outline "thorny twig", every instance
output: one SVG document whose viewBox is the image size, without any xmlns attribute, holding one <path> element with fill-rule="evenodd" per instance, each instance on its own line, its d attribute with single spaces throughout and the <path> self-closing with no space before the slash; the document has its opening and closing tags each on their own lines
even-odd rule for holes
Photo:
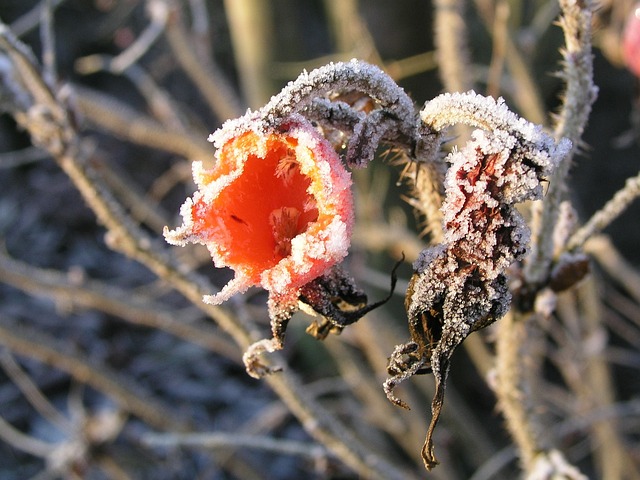
<svg viewBox="0 0 640 480">
<path fill-rule="evenodd" d="M 571 153 L 565 158 L 551 178 L 549 189 L 543 201 L 533 206 L 533 215 L 531 252 L 525 260 L 524 278 L 533 285 L 545 283 L 553 257 L 553 232 L 558 219 L 560 204 L 566 193 L 566 178 L 573 156 L 578 149 L 596 92 L 593 82 L 591 50 L 591 18 L 593 6 L 590 2 L 561 1 L 563 12 L 561 23 L 565 33 L 564 70 L 562 74 L 567 84 L 562 110 L 557 119 L 556 138 L 568 138 L 573 146 Z M 536 317 L 532 313 L 515 310 L 502 325 L 498 332 L 496 370 L 496 393 L 509 430 L 517 445 L 524 471 L 533 474 L 543 464 L 560 474 L 561 464 L 550 461 L 552 455 L 556 455 L 545 437 L 543 424 L 535 408 L 535 399 L 531 394 L 536 387 L 531 384 L 532 372 L 528 374 L 526 360 L 531 358 L 526 339 Z M 571 478 L 580 478 L 579 472 L 563 472 Z"/>
<path fill-rule="evenodd" d="M 568 138 L 573 146 L 572 150 L 553 176 L 543 202 L 533 207 L 531 252 L 527 259 L 525 267 L 525 276 L 528 282 L 534 284 L 543 282 L 548 274 L 553 252 L 553 231 L 558 219 L 560 204 L 567 196 L 567 176 L 574 157 L 582 145 L 582 135 L 587 123 L 592 105 L 596 98 L 597 88 L 593 83 L 593 72 L 591 42 L 591 25 L 594 6 L 591 1 L 581 2 L 565 0 L 560 2 L 563 12 L 560 23 L 564 31 L 566 47 L 563 51 L 564 67 L 561 77 L 565 80 L 566 84 L 562 108 L 556 117 L 555 138 Z"/>
</svg>

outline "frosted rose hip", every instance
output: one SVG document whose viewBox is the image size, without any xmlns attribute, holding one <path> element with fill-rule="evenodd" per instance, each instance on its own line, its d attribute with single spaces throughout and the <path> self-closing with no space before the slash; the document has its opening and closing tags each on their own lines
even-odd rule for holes
<svg viewBox="0 0 640 480">
<path fill-rule="evenodd" d="M 184 221 L 182 226 L 172 231 L 165 231 L 165 237 L 171 244 L 199 243 L 207 246 L 217 267 L 232 267 L 236 277 L 217 295 L 205 297 L 205 301 L 218 304 L 253 285 L 259 285 L 280 298 L 296 299 L 299 288 L 318 277 L 344 258 L 347 253 L 353 220 L 350 176 L 330 144 L 307 122 L 300 118 L 276 131 L 263 131 L 232 121 L 212 136 L 218 147 L 216 154 L 217 162 L 213 169 L 205 170 L 200 162 L 194 163 L 194 179 L 198 187 L 192 198 L 187 199 L 181 210 Z"/>
</svg>

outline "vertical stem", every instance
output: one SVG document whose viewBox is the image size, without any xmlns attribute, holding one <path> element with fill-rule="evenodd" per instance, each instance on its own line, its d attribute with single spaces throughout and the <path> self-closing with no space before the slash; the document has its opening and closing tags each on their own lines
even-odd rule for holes
<svg viewBox="0 0 640 480">
<path fill-rule="evenodd" d="M 556 118 L 555 135 L 557 139 L 568 138 L 573 143 L 573 148 L 557 169 L 551 180 L 547 194 L 542 203 L 535 204 L 532 209 L 532 234 L 531 251 L 525 266 L 525 277 L 530 283 L 539 284 L 545 280 L 553 255 L 553 231 L 558 217 L 560 204 L 566 197 L 566 178 L 570 170 L 572 159 L 580 145 L 582 135 L 590 114 L 592 105 L 596 98 L 597 89 L 593 82 L 593 71 L 591 41 L 591 29 L 593 5 L 592 0 L 577 1 L 561 0 L 560 4 L 563 12 L 560 23 L 565 35 L 565 48 L 563 52 L 564 67 L 562 75 L 566 82 L 566 89 L 561 110 Z"/>
<path fill-rule="evenodd" d="M 467 33 L 466 26 L 463 16 L 463 0 L 435 0 L 435 23 L 434 27 L 435 41 L 441 79 L 446 91 L 451 92 L 465 92 L 473 88 L 473 77 L 468 73 L 471 62 L 467 46 Z"/>
<path fill-rule="evenodd" d="M 493 23 L 493 37 L 492 42 L 493 51 L 487 79 L 487 95 L 497 98 L 500 94 L 501 88 L 501 83 L 505 60 L 507 40 L 509 35 L 508 21 L 510 14 L 509 4 L 504 0 L 499 0 L 495 7 L 495 13 Z"/>
<path fill-rule="evenodd" d="M 612 479 L 640 478 L 640 472 L 622 438 L 615 420 L 602 420 L 591 425 L 594 455 L 600 478 Z M 585 392 L 575 392 L 578 397 L 582 395 L 587 397 L 583 400 L 594 410 L 611 407 L 616 402 L 612 373 L 604 356 L 598 351 L 584 351 L 585 358 L 584 362 L 586 375 L 581 384 Z M 593 339 L 606 336 L 603 307 L 595 280 L 591 277 L 581 284 L 577 290 L 575 300 L 580 309 L 580 318 L 583 324 L 581 344 L 593 343 Z"/>
<path fill-rule="evenodd" d="M 530 388 L 526 386 L 525 372 L 526 344 L 528 325 L 532 317 L 511 310 L 500 322 L 496 347 L 496 383 L 495 390 L 500 408 L 506 421 L 506 425 L 517 447 L 524 471 L 529 471 L 533 465 L 537 453 L 543 450 L 540 435 L 540 426 L 530 403 L 531 395 Z"/>
<path fill-rule="evenodd" d="M 262 0 L 225 0 L 224 4 L 227 15 L 241 86 L 247 103 L 253 109 L 265 104 L 273 93 L 270 71 L 272 56 L 272 34 L 273 30 L 269 8 L 269 3 Z"/>
</svg>

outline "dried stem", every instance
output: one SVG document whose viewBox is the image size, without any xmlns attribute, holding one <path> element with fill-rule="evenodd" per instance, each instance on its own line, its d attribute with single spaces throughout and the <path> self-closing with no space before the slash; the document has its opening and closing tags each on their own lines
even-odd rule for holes
<svg viewBox="0 0 640 480">
<path fill-rule="evenodd" d="M 48 443 L 29 436 L 20 431 L 7 422 L 0 416 L 0 437 L 9 444 L 22 451 L 38 457 L 45 458 L 51 453 L 52 445 Z"/>
<path fill-rule="evenodd" d="M 640 274 L 618 251 L 609 237 L 602 235 L 598 235 L 589 238 L 584 246 L 585 252 L 593 256 L 598 263 L 610 277 L 634 299 L 638 303 L 640 303 Z"/>
<path fill-rule="evenodd" d="M 223 120 L 236 117 L 242 113 L 242 105 L 236 93 L 217 65 L 211 61 L 206 62 L 198 56 L 192 47 L 192 42 L 184 26 L 179 7 L 172 11 L 172 15 L 165 32 L 175 58 L 196 85 L 204 97 L 212 112 L 216 114 L 219 120 Z"/>
<path fill-rule="evenodd" d="M 270 62 L 272 57 L 271 46 L 274 42 L 270 41 L 273 27 L 271 19 L 271 12 L 266 3 L 261 0 L 226 0 L 224 4 L 235 52 L 236 61 L 242 88 L 247 103 L 251 108 L 256 108 L 265 103 L 273 93 L 274 89 L 271 83 Z M 246 34 L 251 31 L 251 35 Z"/>
<path fill-rule="evenodd" d="M 73 426 L 71 422 L 55 408 L 29 376 L 20 366 L 8 349 L 2 349 L 0 352 L 0 364 L 7 375 L 20 390 L 30 403 L 38 412 L 41 415 L 54 425 L 59 428 L 64 432 L 68 434 L 73 432 Z"/>
<path fill-rule="evenodd" d="M 508 22 L 510 10 L 509 5 L 505 0 L 501 0 L 496 3 L 492 30 L 493 34 L 492 43 L 492 56 L 487 79 L 487 93 L 489 96 L 496 97 L 500 96 L 502 75 L 505 61 L 507 39 L 509 34 L 509 24 Z"/>
<path fill-rule="evenodd" d="M 325 0 L 325 6 L 331 25 L 333 34 L 335 38 L 336 50 L 346 58 L 344 59 L 355 58 L 362 59 L 371 63 L 378 64 L 382 64 L 383 62 L 376 48 L 372 35 L 360 13 L 358 8 L 359 0 Z"/>
<path fill-rule="evenodd" d="M 57 65 L 55 39 L 53 24 L 53 18 L 55 6 L 53 0 L 44 0 L 41 12 L 40 33 L 43 49 L 42 57 L 43 61 L 43 79 L 50 85 L 54 85 L 57 80 Z"/>
<path fill-rule="evenodd" d="M 93 124 L 112 133 L 116 136 L 138 144 L 171 152 L 186 158 L 205 160 L 211 157 L 213 148 L 200 136 L 172 131 L 154 120 L 140 114 L 114 98 L 94 91 L 76 86 L 74 89 L 76 105 L 81 115 Z"/>
<path fill-rule="evenodd" d="M 93 54 L 88 56 L 77 59 L 75 63 L 75 68 L 80 74 L 87 75 L 102 71 L 106 71 L 116 75 L 123 75 L 131 81 L 145 98 L 154 117 L 158 119 L 167 129 L 174 129 L 184 132 L 188 132 L 188 128 L 184 121 L 180 107 L 170 96 L 166 91 L 162 89 L 148 73 L 139 64 L 131 64 L 121 71 L 115 62 L 118 57 L 98 54 Z"/>
<path fill-rule="evenodd" d="M 499 47 L 504 50 L 505 59 L 508 70 L 513 79 L 511 83 L 513 87 L 511 91 L 514 103 L 520 113 L 529 120 L 537 124 L 545 124 L 547 119 L 543 101 L 536 82 L 523 55 L 519 50 L 511 35 L 504 35 L 504 44 Z M 483 0 L 475 0 L 476 7 L 487 30 L 492 31 L 496 17 L 504 13 L 499 11 L 501 7 L 494 13 L 494 2 Z M 510 2 L 511 7 L 515 4 Z"/>
<path fill-rule="evenodd" d="M 593 214 L 586 224 L 581 227 L 569 240 L 567 246 L 567 250 L 573 250 L 582 247 L 587 240 L 594 235 L 600 232 L 605 228 L 622 213 L 636 198 L 640 196 L 640 173 L 637 176 L 627 179 L 624 187 L 617 192 L 600 210 Z"/>
<path fill-rule="evenodd" d="M 164 31 L 169 17 L 169 9 L 167 3 L 161 0 L 147 0 L 147 12 L 151 18 L 151 22 L 148 26 L 125 51 L 122 52 L 112 60 L 111 67 L 114 72 L 121 73 L 139 60 L 152 46 Z"/>
<path fill-rule="evenodd" d="M 444 191 L 443 182 L 446 166 L 444 162 L 438 160 L 424 164 L 407 160 L 407 164 L 402 173 L 402 177 L 413 193 L 406 197 L 406 201 L 413 206 L 422 222 L 422 234 L 428 236 L 429 240 L 434 244 L 440 243 L 443 239 L 442 215 L 441 206 L 444 199 Z"/>
<path fill-rule="evenodd" d="M 564 0 L 560 2 L 563 10 L 561 24 L 565 33 L 566 48 L 564 52 L 564 71 L 562 75 L 567 84 L 563 107 L 557 119 L 556 138 L 568 138 L 573 144 L 572 150 L 553 175 L 547 194 L 542 203 L 534 204 L 533 215 L 531 252 L 526 259 L 525 278 L 534 285 L 543 283 L 547 277 L 553 254 L 553 232 L 559 215 L 560 203 L 565 197 L 566 189 L 565 180 L 570 164 L 572 155 L 577 149 L 594 100 L 596 91 L 593 82 L 591 47 L 591 18 L 593 6 L 590 1 L 578 2 Z M 524 374 L 527 368 L 526 357 L 522 352 L 530 341 L 525 338 L 525 334 L 533 325 L 534 315 L 514 311 L 505 320 L 498 331 L 497 372 L 496 393 L 509 430 L 516 442 L 525 472 L 532 472 L 538 462 L 550 459 L 549 447 L 541 437 L 543 424 L 531 402 L 534 398 L 531 394 L 535 389 L 531 383 L 531 377 Z"/>
<path fill-rule="evenodd" d="M 524 315 L 511 311 L 501 320 L 496 346 L 496 383 L 495 390 L 498 400 L 500 409 L 506 421 L 507 427 L 516 445 L 524 471 L 531 471 L 536 456 L 539 452 L 544 450 L 540 436 L 540 425 L 534 414 L 535 410 L 531 402 L 531 393 L 525 379 L 526 360 L 527 356 L 526 351 L 528 323 Z"/>
<path fill-rule="evenodd" d="M 592 1 L 588 0 L 582 2 L 564 0 L 560 2 L 563 13 L 560 22 L 564 32 L 566 46 L 563 52 L 564 67 L 561 77 L 567 82 L 561 110 L 556 117 L 555 135 L 557 139 L 566 138 L 573 144 L 572 150 L 560 165 L 551 179 L 547 193 L 542 203 L 535 204 L 532 209 L 532 233 L 531 250 L 525 266 L 525 277 L 532 284 L 542 283 L 548 274 L 553 255 L 553 230 L 557 222 L 561 202 L 565 200 L 567 191 L 566 180 L 573 158 L 581 144 L 581 138 L 597 94 L 597 89 L 593 83 L 593 73 L 591 39 L 592 14 L 594 7 Z"/>
<path fill-rule="evenodd" d="M 180 447 L 187 446 L 211 449 L 255 449 L 277 454 L 291 455 L 305 457 L 313 460 L 329 456 L 330 452 L 320 445 L 307 443 L 299 441 L 292 441 L 251 434 L 246 434 L 219 432 L 210 432 L 194 434 L 147 434 L 142 437 L 143 444 L 154 447 Z"/>
<path fill-rule="evenodd" d="M 69 276 L 52 270 L 39 269 L 12 259 L 4 254 L 0 254 L 0 280 L 35 295 L 45 295 L 65 304 L 97 309 L 139 325 L 160 329 L 231 359 L 237 359 L 240 350 L 207 324 L 188 322 L 183 313 L 168 310 L 163 306 L 157 305 L 150 299 L 140 295 L 136 295 L 126 290 L 94 280 L 83 279 L 82 286 L 70 280 Z"/>
<path fill-rule="evenodd" d="M 435 23 L 434 28 L 436 49 L 440 76 L 446 91 L 451 92 L 464 92 L 473 89 L 473 76 L 468 74 L 471 60 L 468 50 L 466 24 L 463 17 L 463 13 L 465 2 L 461 0 L 436 0 L 434 4 L 435 8 Z"/>
<path fill-rule="evenodd" d="M 575 323 L 581 326 L 580 337 L 570 343 L 579 346 L 587 345 L 592 348 L 577 348 L 578 352 L 570 358 L 575 363 L 584 367 L 585 374 L 577 384 L 576 398 L 582 399 L 582 405 L 588 405 L 595 411 L 603 410 L 611 407 L 616 401 L 612 373 L 602 352 L 604 341 L 599 349 L 596 340 L 606 338 L 604 307 L 598 294 L 595 280 L 592 276 L 580 285 L 572 299 L 576 305 L 575 309 L 579 315 Z M 601 478 L 614 479 L 635 478 L 640 476 L 640 472 L 634 463 L 622 437 L 619 424 L 614 418 L 609 420 L 594 421 L 590 426 L 594 440 L 594 451 Z"/>
</svg>

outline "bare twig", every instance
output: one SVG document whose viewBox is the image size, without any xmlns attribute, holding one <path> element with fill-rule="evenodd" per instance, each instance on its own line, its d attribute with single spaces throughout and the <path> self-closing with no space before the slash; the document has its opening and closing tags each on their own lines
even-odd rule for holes
<svg viewBox="0 0 640 480">
<path fill-rule="evenodd" d="M 110 132 L 118 137 L 143 145 L 171 152 L 192 160 L 197 159 L 206 160 L 212 156 L 212 149 L 206 142 L 206 138 L 187 133 L 177 132 L 167 129 L 159 123 L 147 117 L 140 114 L 114 98 L 94 91 L 76 86 L 74 90 L 76 104 L 82 116 L 97 126 Z"/>
<path fill-rule="evenodd" d="M 239 116 L 243 109 L 240 100 L 228 81 L 214 62 L 205 62 L 194 51 L 184 25 L 179 8 L 173 8 L 172 16 L 165 33 L 175 57 L 189 77 L 194 81 L 210 107 L 220 121 Z"/>
<path fill-rule="evenodd" d="M 602 353 L 606 336 L 602 301 L 598 294 L 596 282 L 593 277 L 583 282 L 576 291 L 575 302 L 581 318 L 576 320 L 582 326 L 581 337 L 576 339 L 579 352 L 571 357 L 571 361 L 584 364 L 585 372 L 575 396 L 596 411 L 611 408 L 616 403 L 614 383 L 611 369 Z M 640 472 L 622 438 L 618 419 L 595 421 L 589 425 L 594 441 L 599 446 L 593 449 L 601 478 L 618 479 L 640 477 Z M 584 357 L 583 361 L 578 360 L 580 356 Z"/>
<path fill-rule="evenodd" d="M 111 68 L 114 72 L 121 73 L 140 59 L 146 53 L 165 30 L 169 15 L 169 9 L 167 3 L 161 0 L 147 0 L 147 11 L 151 19 L 151 23 L 147 27 L 126 50 L 120 53 L 111 63 Z"/>
<path fill-rule="evenodd" d="M 488 96 L 499 97 L 501 89 L 501 81 L 505 60 L 507 39 L 509 34 L 508 22 L 510 11 L 508 3 L 503 0 L 496 3 L 494 19 L 492 33 L 493 31 L 493 42 L 492 57 L 489 69 L 487 81 L 487 92 Z"/>
<path fill-rule="evenodd" d="M 48 443 L 27 435 L 21 432 L 7 422 L 0 416 L 0 438 L 16 448 L 20 450 L 45 459 L 52 449 L 52 445 Z"/>
<path fill-rule="evenodd" d="M 562 109 L 556 117 L 555 135 L 557 139 L 568 138 L 574 146 L 554 174 L 543 202 L 534 205 L 532 209 L 532 233 L 531 252 L 526 261 L 525 274 L 528 281 L 534 284 L 542 282 L 547 276 L 553 253 L 553 230 L 558 218 L 560 205 L 565 198 L 567 190 L 566 179 L 573 157 L 581 145 L 581 138 L 597 94 L 597 89 L 593 83 L 593 72 L 591 42 L 591 30 L 593 6 L 593 1 L 577 2 L 562 0 L 561 5 L 563 12 L 560 23 L 564 31 L 566 47 L 563 51 L 564 69 L 561 75 L 566 82 L 566 90 L 564 96 Z"/>
<path fill-rule="evenodd" d="M 617 250 L 609 237 L 602 235 L 598 235 L 589 238 L 584 245 L 585 252 L 593 256 L 601 267 L 611 276 L 618 285 L 622 288 L 638 303 L 640 303 L 640 274 Z"/>
<path fill-rule="evenodd" d="M 599 210 L 569 239 L 567 246 L 567 250 L 573 250 L 581 247 L 592 236 L 600 232 L 619 216 L 634 200 L 640 196 L 640 172 L 637 176 L 627 179 L 624 187 L 620 190 Z"/>
<path fill-rule="evenodd" d="M 252 449 L 261 450 L 273 453 L 305 457 L 314 460 L 331 455 L 332 454 L 319 444 L 311 444 L 306 442 L 278 439 L 272 437 L 252 434 L 244 434 L 221 432 L 209 432 L 200 434 L 145 434 L 142 438 L 143 444 L 154 447 L 176 447 L 186 446 L 210 449 Z"/>
<path fill-rule="evenodd" d="M 56 50 L 54 30 L 54 21 L 53 16 L 56 5 L 53 0 L 45 0 L 41 12 L 40 31 L 43 48 L 42 58 L 43 60 L 43 77 L 47 84 L 54 85 L 57 80 L 57 71 Z"/>
<path fill-rule="evenodd" d="M 467 42 L 467 31 L 463 16 L 465 2 L 458 0 L 438 0 L 434 2 L 435 10 L 435 24 L 434 28 L 436 49 L 440 75 L 446 91 L 453 92 L 465 92 L 473 88 L 473 79 L 468 70 L 471 63 Z"/>
<path fill-rule="evenodd" d="M 537 453 L 545 450 L 542 443 L 540 427 L 537 417 L 533 417 L 535 410 L 531 403 L 531 399 L 529 390 L 523 390 L 525 362 L 527 355 L 525 349 L 528 323 L 519 313 L 509 312 L 501 321 L 497 341 L 496 364 L 496 380 L 495 389 L 501 411 L 506 421 L 507 427 L 517 447 L 524 471 L 530 471 L 533 467 Z"/>
<path fill-rule="evenodd" d="M 238 359 L 239 350 L 228 340 L 223 337 L 209 325 L 191 322 L 184 318 L 184 313 L 169 310 L 165 307 L 156 304 L 150 299 L 140 295 L 133 294 L 129 291 L 96 280 L 86 279 L 79 285 L 71 280 L 69 276 L 52 270 L 39 269 L 13 259 L 0 252 L 0 280 L 37 295 L 46 295 L 57 301 L 67 304 L 97 309 L 122 318 L 132 323 L 160 329 L 231 359 Z"/>
<path fill-rule="evenodd" d="M 504 41 L 505 61 L 512 79 L 512 86 L 511 93 L 516 106 L 523 116 L 536 124 L 545 124 L 547 119 L 543 101 L 536 81 L 530 70 L 528 63 L 519 49 L 515 41 L 509 34 L 503 37 Z M 483 0 L 475 0 L 476 7 L 487 30 L 491 31 L 495 21 L 494 2 Z M 515 6 L 514 2 L 510 2 L 511 7 Z"/>
<path fill-rule="evenodd" d="M 159 86 L 151 76 L 138 64 L 130 64 L 123 70 L 116 68 L 115 60 L 119 58 L 98 54 L 93 54 L 76 60 L 75 65 L 77 71 L 85 76 L 103 70 L 115 74 L 121 74 L 127 77 L 144 97 L 147 102 L 154 117 L 160 121 L 167 130 L 176 129 L 182 132 L 187 132 L 187 128 L 181 114 L 181 109 L 168 93 Z"/>
<path fill-rule="evenodd" d="M 12 351 L 17 354 L 38 360 L 66 372 L 79 381 L 90 385 L 116 401 L 126 410 L 146 421 L 150 424 L 162 429 L 183 430 L 187 428 L 186 423 L 180 419 L 170 407 L 162 405 L 138 385 L 112 371 L 106 365 L 98 365 L 91 359 L 48 336 L 43 333 L 29 329 L 6 317 L 1 317 L 0 322 L 0 342 Z"/>
<path fill-rule="evenodd" d="M 7 349 L 0 350 L 0 362 L 4 371 L 12 381 L 26 397 L 31 405 L 46 419 L 66 433 L 74 432 L 72 423 L 53 406 L 38 387 L 18 363 Z"/>
<path fill-rule="evenodd" d="M 265 103 L 274 92 L 271 80 L 270 63 L 272 56 L 271 46 L 273 43 L 271 39 L 273 24 L 271 16 L 271 12 L 266 3 L 260 0 L 226 0 L 224 4 L 235 52 L 236 64 L 240 74 L 242 90 L 247 103 L 251 108 L 256 108 Z M 252 32 L 251 36 L 246 34 Z"/>
</svg>

